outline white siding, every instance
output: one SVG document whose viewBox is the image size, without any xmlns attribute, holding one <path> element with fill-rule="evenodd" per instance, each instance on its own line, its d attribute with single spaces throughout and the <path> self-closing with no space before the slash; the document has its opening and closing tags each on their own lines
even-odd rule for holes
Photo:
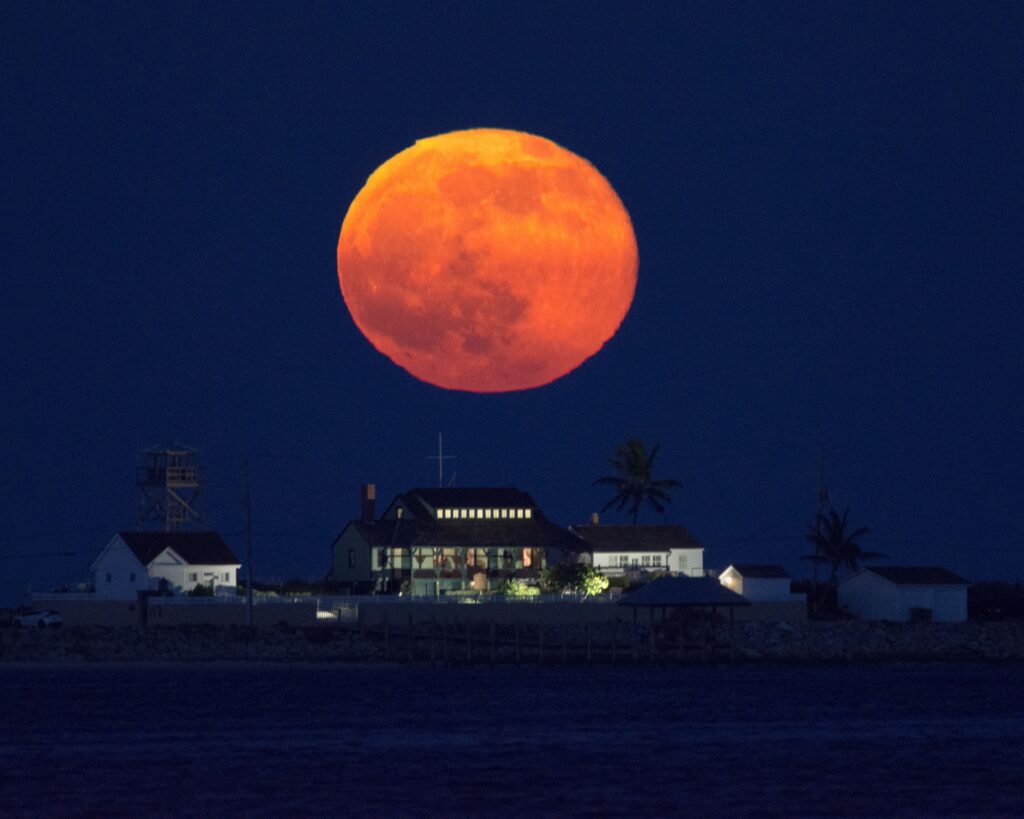
<svg viewBox="0 0 1024 819">
<path fill-rule="evenodd" d="M 190 565 L 185 563 L 171 549 L 166 549 L 149 564 L 149 573 L 156 583 L 161 578 L 165 579 L 172 588 L 178 591 L 187 592 L 199 585 L 210 585 L 211 579 L 216 587 L 236 587 L 238 565 Z M 228 580 L 224 579 L 227 574 Z"/>
<path fill-rule="evenodd" d="M 124 600 L 136 599 L 139 591 L 151 588 L 151 581 L 146 569 L 138 560 L 130 548 L 119 536 L 115 536 L 108 544 L 93 563 L 94 581 L 96 596 L 101 599 Z"/>
<path fill-rule="evenodd" d="M 621 574 L 626 570 L 668 571 L 670 567 L 669 562 L 669 553 L 663 550 L 641 551 L 625 550 L 620 552 L 594 552 L 592 565 L 608 576 L 613 576 Z M 627 561 L 623 565 L 623 558 Z"/>
<path fill-rule="evenodd" d="M 682 548 L 671 550 L 669 554 L 669 564 L 672 572 L 693 577 L 704 577 L 703 548 Z"/>
<path fill-rule="evenodd" d="M 914 608 L 931 609 L 932 620 L 938 622 L 961 622 L 966 620 L 966 586 L 941 585 L 897 585 L 869 571 L 861 571 L 841 584 L 838 591 L 838 603 L 862 619 L 907 622 L 910 618 L 910 610 Z"/>
</svg>

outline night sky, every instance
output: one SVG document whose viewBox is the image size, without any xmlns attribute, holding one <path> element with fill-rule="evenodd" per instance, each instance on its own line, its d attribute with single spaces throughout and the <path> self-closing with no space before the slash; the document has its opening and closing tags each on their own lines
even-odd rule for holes
<svg viewBox="0 0 1024 819">
<path fill-rule="evenodd" d="M 831 497 L 895 564 L 940 563 L 973 579 L 1024 579 L 1024 345 L 1021 334 L 1024 305 L 1024 7 L 1017 3 L 551 4 L 430 4 L 4 3 L 0 15 L 3 298 L 0 302 L 3 535 L 0 546 L 0 603 L 88 575 L 90 561 L 116 530 L 132 526 L 136 502 L 133 468 L 139 448 L 176 440 L 198 447 L 208 473 L 208 521 L 242 553 L 242 462 L 252 462 L 257 577 L 324 576 L 332 539 L 358 510 L 359 483 L 375 481 L 382 501 L 412 486 L 436 484 L 436 464 L 427 461 L 443 432 L 456 485 L 518 485 L 559 523 L 582 522 L 608 498 L 594 483 L 617 445 L 634 434 L 661 445 L 656 475 L 682 481 L 665 521 L 684 524 L 706 545 L 706 566 L 777 561 L 806 576 L 804 533 L 814 514 L 820 454 L 825 450 Z M 471 126 L 509 128 L 543 135 L 591 161 L 615 187 L 634 223 L 641 260 L 635 302 L 616 336 L 580 369 L 543 389 L 496 395 L 447 392 L 415 380 L 373 349 L 350 319 L 338 287 L 334 252 L 346 208 L 375 167 L 419 138 Z"/>
</svg>

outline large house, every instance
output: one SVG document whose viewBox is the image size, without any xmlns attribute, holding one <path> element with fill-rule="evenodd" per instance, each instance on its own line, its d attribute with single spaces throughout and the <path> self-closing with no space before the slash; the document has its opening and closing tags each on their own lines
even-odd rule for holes
<svg viewBox="0 0 1024 819">
<path fill-rule="evenodd" d="M 571 530 L 586 543 L 583 559 L 607 576 L 619 576 L 633 572 L 667 572 L 694 577 L 704 576 L 703 557 L 704 549 L 694 536 L 681 525 L 601 525 L 595 514 L 591 524 L 571 526 Z"/>
<path fill-rule="evenodd" d="M 240 563 L 220 535 L 214 532 L 134 532 L 118 532 L 104 548 L 92 564 L 96 597 L 110 599 L 135 599 L 139 592 L 163 587 L 180 592 L 188 592 L 199 586 L 235 588 Z"/>
<path fill-rule="evenodd" d="M 882 620 L 900 622 L 920 619 L 941 622 L 964 622 L 967 618 L 967 590 L 969 581 L 942 567 L 871 567 L 865 568 L 845 579 L 838 587 L 838 604 L 864 620 Z"/>
<path fill-rule="evenodd" d="M 487 590 L 510 578 L 537 579 L 550 560 L 585 548 L 574 534 L 548 520 L 528 494 L 514 488 L 438 488 L 412 489 L 395 497 L 379 519 L 375 514 L 375 485 L 362 486 L 362 515 L 346 525 L 332 545 L 332 558 L 327 580 L 351 592 L 397 593 L 403 589 L 417 595 L 439 595 L 452 590 Z"/>
</svg>

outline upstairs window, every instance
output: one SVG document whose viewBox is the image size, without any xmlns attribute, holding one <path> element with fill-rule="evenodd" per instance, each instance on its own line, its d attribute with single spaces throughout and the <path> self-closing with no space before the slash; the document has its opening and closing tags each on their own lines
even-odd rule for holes
<svg viewBox="0 0 1024 819">
<path fill-rule="evenodd" d="M 525 518 L 529 519 L 532 518 L 532 509 L 528 508 L 524 510 L 524 514 Z"/>
</svg>

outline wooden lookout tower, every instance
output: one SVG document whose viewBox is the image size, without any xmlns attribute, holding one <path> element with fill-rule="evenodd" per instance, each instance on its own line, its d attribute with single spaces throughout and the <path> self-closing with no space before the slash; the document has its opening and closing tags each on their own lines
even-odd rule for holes
<svg viewBox="0 0 1024 819">
<path fill-rule="evenodd" d="M 164 531 L 177 531 L 196 523 L 202 524 L 204 520 L 198 504 L 205 480 L 196 458 L 197 451 L 180 443 L 168 448 L 157 446 L 142 452 L 143 462 L 136 470 L 136 483 L 139 495 L 138 518 L 138 530 L 158 528 Z"/>
</svg>

